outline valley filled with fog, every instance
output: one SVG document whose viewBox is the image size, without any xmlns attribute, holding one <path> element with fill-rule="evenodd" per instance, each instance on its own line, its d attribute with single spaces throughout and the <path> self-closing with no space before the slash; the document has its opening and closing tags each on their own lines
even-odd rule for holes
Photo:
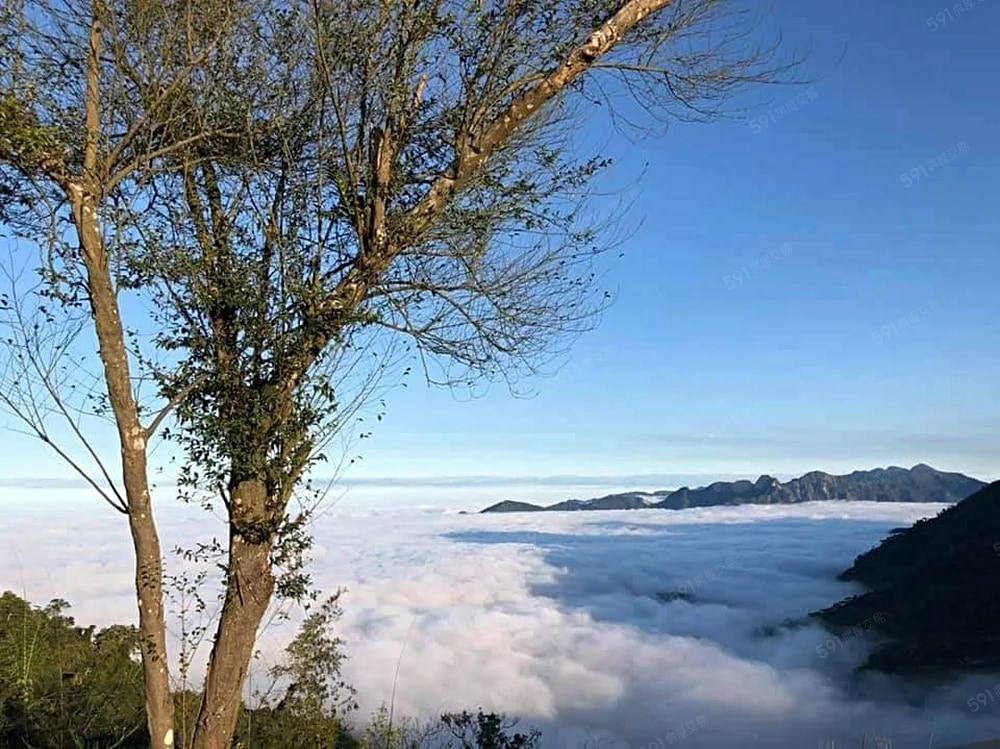
<svg viewBox="0 0 1000 749">
<path fill-rule="evenodd" d="M 343 674 L 357 689 L 363 717 L 393 699 L 395 714 L 421 718 L 477 706 L 522 717 L 521 725 L 541 728 L 543 747 L 679 745 L 685 747 L 815 747 L 830 739 L 856 742 L 861 733 L 890 735 L 894 747 L 941 746 L 1000 735 L 1000 704 L 972 711 L 967 701 L 1000 683 L 1000 676 L 985 675 L 939 687 L 907 686 L 879 676 L 851 677 L 852 670 L 864 660 L 875 635 L 864 630 L 851 640 L 837 640 L 816 626 L 781 627 L 782 622 L 834 603 L 856 589 L 834 578 L 891 530 L 937 514 L 944 505 L 825 502 L 797 505 L 575 513 L 459 514 L 457 508 L 371 508 L 347 499 L 322 511 L 314 523 L 313 580 L 326 593 L 344 585 L 340 631 L 349 657 Z M 0 585 L 41 604 L 55 597 L 67 598 L 80 625 L 134 621 L 130 541 L 123 518 L 75 491 L 32 490 L 0 492 Z M 199 509 L 161 504 L 159 518 L 165 549 L 205 540 L 225 527 Z M 259 637 L 258 681 L 294 632 L 299 614 L 293 610 L 291 622 L 274 618 Z M 167 557 L 173 573 L 179 569 L 177 557 Z"/>
</svg>

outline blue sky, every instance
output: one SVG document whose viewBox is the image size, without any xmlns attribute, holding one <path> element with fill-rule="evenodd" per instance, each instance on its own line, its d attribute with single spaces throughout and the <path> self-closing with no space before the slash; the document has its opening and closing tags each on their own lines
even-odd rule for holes
<svg viewBox="0 0 1000 749">
<path fill-rule="evenodd" d="M 996 209 L 1000 148 L 997 144 L 1000 2 L 985 0 L 958 15 L 931 1 L 833 5 L 815 0 L 775 0 L 768 24 L 780 25 L 790 50 L 807 50 L 810 85 L 754 90 L 746 117 L 704 125 L 674 124 L 664 138 L 631 142 L 611 137 L 606 122 L 594 121 L 581 136 L 582 148 L 598 142 L 617 161 L 610 180 L 628 191 L 594 202 L 598 210 L 613 211 L 623 197 L 633 205 L 618 221 L 631 233 L 607 280 L 618 296 L 597 330 L 581 339 L 556 375 L 534 380 L 534 398 L 512 398 L 503 386 L 472 400 L 415 381 L 388 394 L 386 419 L 351 453 L 364 455 L 349 479 L 491 476 L 543 484 L 537 477 L 582 476 L 604 485 L 655 473 L 653 481 L 669 487 L 668 474 L 733 475 L 793 475 L 815 468 L 837 471 L 922 462 L 987 478 L 1000 478 L 1000 360 L 996 286 L 1000 273 L 1000 213 Z M 36 444 L 12 436 L 11 463 L 0 466 L 0 477 L 60 477 L 67 473 Z M 951 149 L 951 159 L 918 179 L 900 178 Z M 815 96 L 781 114 L 781 104 L 811 90 Z"/>
<path fill-rule="evenodd" d="M 756 91 L 750 119 L 773 112 L 766 128 L 744 120 L 673 126 L 663 139 L 609 144 L 621 184 L 642 174 L 631 211 L 620 220 L 634 231 L 610 277 L 618 297 L 598 330 L 582 338 L 557 376 L 535 380 L 536 398 L 515 401 L 501 386 L 471 402 L 415 385 L 390 395 L 387 419 L 366 447 L 358 475 L 497 475 L 799 472 L 815 467 L 836 470 L 920 462 L 1000 478 L 1000 363 L 996 284 L 1000 271 L 1000 213 L 996 209 L 1000 154 L 996 136 L 1000 102 L 993 94 L 1000 66 L 996 42 L 1000 5 L 983 1 L 932 32 L 926 20 L 944 9 L 935 3 L 838 4 L 778 0 L 771 15 L 793 48 L 808 48 L 810 86 Z M 900 176 L 964 142 L 969 148 L 906 188 Z M 816 98 L 781 116 L 776 107 L 812 88 Z M 594 142 L 604 142 L 607 132 L 594 127 Z M 771 252 L 769 268 L 752 269 Z"/>
</svg>

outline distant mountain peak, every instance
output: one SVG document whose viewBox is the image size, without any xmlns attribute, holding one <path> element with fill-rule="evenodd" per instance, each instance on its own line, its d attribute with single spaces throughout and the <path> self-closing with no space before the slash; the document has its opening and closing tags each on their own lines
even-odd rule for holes
<svg viewBox="0 0 1000 749">
<path fill-rule="evenodd" d="M 488 507 L 481 511 L 483 513 L 506 512 L 518 512 L 541 511 L 547 509 L 541 506 L 528 503 L 509 500 L 504 500 Z"/>
</svg>

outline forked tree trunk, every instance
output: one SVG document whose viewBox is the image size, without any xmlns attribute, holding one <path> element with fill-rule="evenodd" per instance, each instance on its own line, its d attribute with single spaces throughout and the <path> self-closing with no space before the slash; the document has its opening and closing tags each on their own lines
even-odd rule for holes
<svg viewBox="0 0 1000 749">
<path fill-rule="evenodd" d="M 145 431 L 140 422 L 138 410 L 133 394 L 129 363 L 116 294 L 111 280 L 107 254 L 99 228 L 95 200 L 79 186 L 70 190 L 71 205 L 80 240 L 82 256 L 87 270 L 91 307 L 108 393 L 118 430 L 122 461 L 122 474 L 128 509 L 129 526 L 135 552 L 135 578 L 148 727 L 153 749 L 172 749 L 174 743 L 173 720 L 174 712 L 169 680 L 164 609 L 161 549 L 149 494 Z"/>
<path fill-rule="evenodd" d="M 213 648 L 211 653 L 202 704 L 196 724 L 192 749 L 227 749 L 231 744 L 237 721 L 244 684 L 255 645 L 258 628 L 268 608 L 275 586 L 270 560 L 274 537 L 273 533 L 243 533 L 241 523 L 264 517 L 268 497 L 263 481 L 249 480 L 236 485 L 231 494 L 233 520 L 230 526 L 227 584 L 225 598 Z"/>
<path fill-rule="evenodd" d="M 99 156 L 102 128 L 100 89 L 101 78 L 104 0 L 92 0 L 92 18 L 87 59 L 85 95 L 85 142 L 82 177 L 65 184 L 80 243 L 80 252 L 88 277 L 87 285 L 109 399 L 116 421 L 122 459 L 122 473 L 128 509 L 129 525 L 135 552 L 135 577 L 148 729 L 151 749 L 172 749 L 174 745 L 173 717 L 174 709 L 170 686 L 163 604 L 161 550 L 149 493 L 147 458 L 147 437 L 133 392 L 126 341 L 106 247 L 101 230 L 97 196 L 102 194 L 99 184 L 101 169 Z"/>
</svg>

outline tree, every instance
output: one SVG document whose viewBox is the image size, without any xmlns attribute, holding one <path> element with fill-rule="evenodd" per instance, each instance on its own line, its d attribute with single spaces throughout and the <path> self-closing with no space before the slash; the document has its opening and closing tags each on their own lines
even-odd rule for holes
<svg viewBox="0 0 1000 749">
<path fill-rule="evenodd" d="M 608 160 L 574 155 L 569 139 L 600 102 L 615 112 L 622 92 L 641 106 L 623 114 L 654 120 L 709 119 L 739 86 L 778 77 L 787 67 L 774 62 L 775 46 L 754 46 L 752 20 L 720 0 L 495 0 L 484 2 L 329 0 L 174 0 L 82 5 L 54 0 L 9 0 L 0 14 L 0 220 L 41 248 L 41 286 L 28 310 L 6 301 L 12 328 L 6 405 L 42 440 L 54 442 L 47 418 L 65 418 L 95 464 L 105 498 L 127 517 L 136 553 L 136 584 L 150 735 L 159 747 L 173 745 L 173 721 L 164 633 L 161 551 L 149 497 L 148 442 L 164 424 L 187 458 L 180 477 L 188 495 L 223 504 L 228 518 L 224 597 L 193 741 L 194 747 L 225 747 L 231 740 L 258 627 L 275 594 L 302 595 L 300 571 L 303 518 L 288 508 L 331 437 L 342 433 L 391 361 L 393 340 L 412 346 L 428 381 L 457 387 L 500 378 L 514 383 L 591 326 L 603 306 L 594 261 L 609 244 L 585 214 L 587 190 Z M 102 367 L 98 402 L 114 417 L 121 454 L 122 492 L 94 448 L 57 372 L 71 345 L 48 335 L 61 316 L 93 327 Z M 152 310 L 125 328 L 123 298 L 142 300 Z M 155 383 L 157 410 L 147 413 L 134 387 Z"/>
<path fill-rule="evenodd" d="M 143 730 L 143 701 L 137 688 L 142 678 L 141 668 L 132 660 L 139 644 L 137 631 L 132 627 L 113 625 L 95 633 L 94 627 L 80 628 L 66 612 L 70 604 L 57 598 L 44 607 L 34 607 L 8 591 L 0 595 L 0 745 L 45 747 L 82 746 L 129 747 L 148 746 L 149 741 Z"/>
<path fill-rule="evenodd" d="M 541 734 L 535 729 L 531 729 L 528 734 L 516 733 L 508 735 L 507 731 L 512 730 L 518 721 L 509 721 L 504 716 L 493 713 L 485 714 L 480 707 L 475 716 L 468 712 L 446 714 L 441 717 L 441 723 L 459 742 L 460 749 L 535 749 Z"/>
<path fill-rule="evenodd" d="M 286 648 L 285 659 L 268 670 L 272 680 L 268 689 L 258 696 L 258 706 L 252 711 L 245 711 L 238 735 L 245 739 L 248 745 L 278 745 L 292 749 L 317 749 L 324 747 L 349 746 L 355 743 L 345 729 L 345 717 L 358 706 L 354 699 L 355 690 L 341 678 L 340 669 L 345 656 L 341 650 L 342 640 L 334 634 L 334 626 L 342 613 L 338 601 L 342 591 L 338 591 L 305 617 L 296 636 Z"/>
</svg>

